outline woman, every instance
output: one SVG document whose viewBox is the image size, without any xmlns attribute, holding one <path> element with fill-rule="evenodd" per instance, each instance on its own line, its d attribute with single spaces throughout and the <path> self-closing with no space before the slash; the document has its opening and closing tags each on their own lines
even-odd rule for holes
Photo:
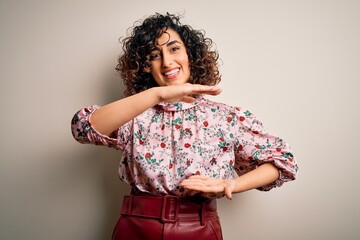
<svg viewBox="0 0 360 240">
<path fill-rule="evenodd" d="M 215 85 L 221 80 L 217 64 L 218 54 L 211 50 L 212 41 L 204 36 L 203 32 L 194 30 L 189 26 L 180 24 L 178 16 L 155 14 L 133 28 L 131 35 L 123 40 L 123 53 L 119 60 L 118 68 L 124 81 L 126 97 L 102 107 L 92 106 L 82 109 L 76 113 L 72 121 L 73 135 L 78 142 L 107 146 L 123 151 L 119 168 L 119 178 L 132 186 L 131 196 L 125 196 L 120 218 L 114 230 L 113 239 L 222 239 L 221 227 L 216 209 L 216 199 L 225 196 L 232 200 L 232 194 L 246 191 L 255 188 L 266 191 L 296 178 L 297 165 L 287 143 L 280 138 L 265 132 L 261 123 L 248 110 L 219 103 L 205 99 L 203 95 L 217 95 L 221 93 L 221 89 Z"/>
</svg>

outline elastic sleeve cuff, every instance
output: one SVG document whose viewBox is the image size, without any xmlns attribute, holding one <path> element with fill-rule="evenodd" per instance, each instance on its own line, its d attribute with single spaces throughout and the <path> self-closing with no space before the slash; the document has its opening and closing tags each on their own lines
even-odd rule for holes
<svg viewBox="0 0 360 240">
<path fill-rule="evenodd" d="M 265 162 L 272 163 L 278 168 L 279 174 L 279 178 L 273 182 L 267 185 L 257 188 L 257 190 L 264 191 L 268 191 L 274 188 L 282 186 L 285 182 L 287 182 L 292 181 L 296 179 L 297 171 L 293 166 L 289 166 L 288 162 L 277 159 L 268 161 Z"/>
</svg>

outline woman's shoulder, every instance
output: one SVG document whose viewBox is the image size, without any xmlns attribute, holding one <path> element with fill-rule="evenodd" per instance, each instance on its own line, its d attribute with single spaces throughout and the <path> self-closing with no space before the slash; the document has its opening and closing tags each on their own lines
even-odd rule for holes
<svg viewBox="0 0 360 240">
<path fill-rule="evenodd" d="M 244 125 L 248 126 L 252 125 L 256 120 L 257 122 L 256 116 L 246 108 L 239 106 L 233 106 L 225 103 L 207 99 L 203 98 L 202 105 L 216 115 L 226 116 L 228 118 L 226 118 L 228 122 L 236 123 L 236 122 L 240 123 L 240 125 L 244 126 Z"/>
<path fill-rule="evenodd" d="M 205 106 L 209 107 L 210 109 L 227 111 L 233 113 L 237 115 L 240 114 L 244 114 L 244 112 L 249 112 L 246 108 L 239 106 L 235 106 L 225 103 L 205 98 L 202 98 L 202 105 Z"/>
</svg>

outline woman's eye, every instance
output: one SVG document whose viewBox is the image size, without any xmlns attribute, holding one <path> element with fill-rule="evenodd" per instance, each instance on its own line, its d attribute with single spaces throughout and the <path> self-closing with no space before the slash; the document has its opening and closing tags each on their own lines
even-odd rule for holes
<svg viewBox="0 0 360 240">
<path fill-rule="evenodd" d="M 174 52 L 175 52 L 179 50 L 181 48 L 178 47 L 174 47 L 170 50 Z"/>
<path fill-rule="evenodd" d="M 154 60 L 160 57 L 161 56 L 160 53 L 153 53 L 151 54 L 150 55 L 150 60 Z"/>
</svg>

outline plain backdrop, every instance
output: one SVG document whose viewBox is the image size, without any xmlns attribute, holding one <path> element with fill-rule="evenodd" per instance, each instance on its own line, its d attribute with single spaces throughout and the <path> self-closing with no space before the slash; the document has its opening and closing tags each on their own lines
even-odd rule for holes
<svg viewBox="0 0 360 240">
<path fill-rule="evenodd" d="M 360 32 L 360 0 L 293 0 L 175 1 L 70 0 L 52 1 L 0 0 L 0 100 L 1 104 L 0 199 L 0 240 L 54 240 L 61 239 L 88 240 L 109 239 L 117 219 L 123 196 L 130 189 L 116 177 L 118 162 L 121 152 L 106 148 L 79 144 L 73 140 L 70 130 L 70 121 L 74 113 L 82 107 L 94 104 L 102 105 L 121 98 L 123 89 L 120 77 L 114 69 L 122 47 L 118 40 L 133 23 L 157 12 L 183 13 L 182 22 L 206 31 L 206 36 L 212 38 L 220 55 L 223 93 L 214 99 L 221 102 L 250 109 L 263 123 L 267 130 L 288 140 L 298 159 L 300 170 L 297 180 L 269 192 L 250 191 L 236 195 L 232 201 L 221 199 L 218 203 L 225 239 L 268 240 L 303 239 L 349 240 L 360 239 L 360 192 L 358 174 L 360 167 L 359 151 Z"/>
</svg>

